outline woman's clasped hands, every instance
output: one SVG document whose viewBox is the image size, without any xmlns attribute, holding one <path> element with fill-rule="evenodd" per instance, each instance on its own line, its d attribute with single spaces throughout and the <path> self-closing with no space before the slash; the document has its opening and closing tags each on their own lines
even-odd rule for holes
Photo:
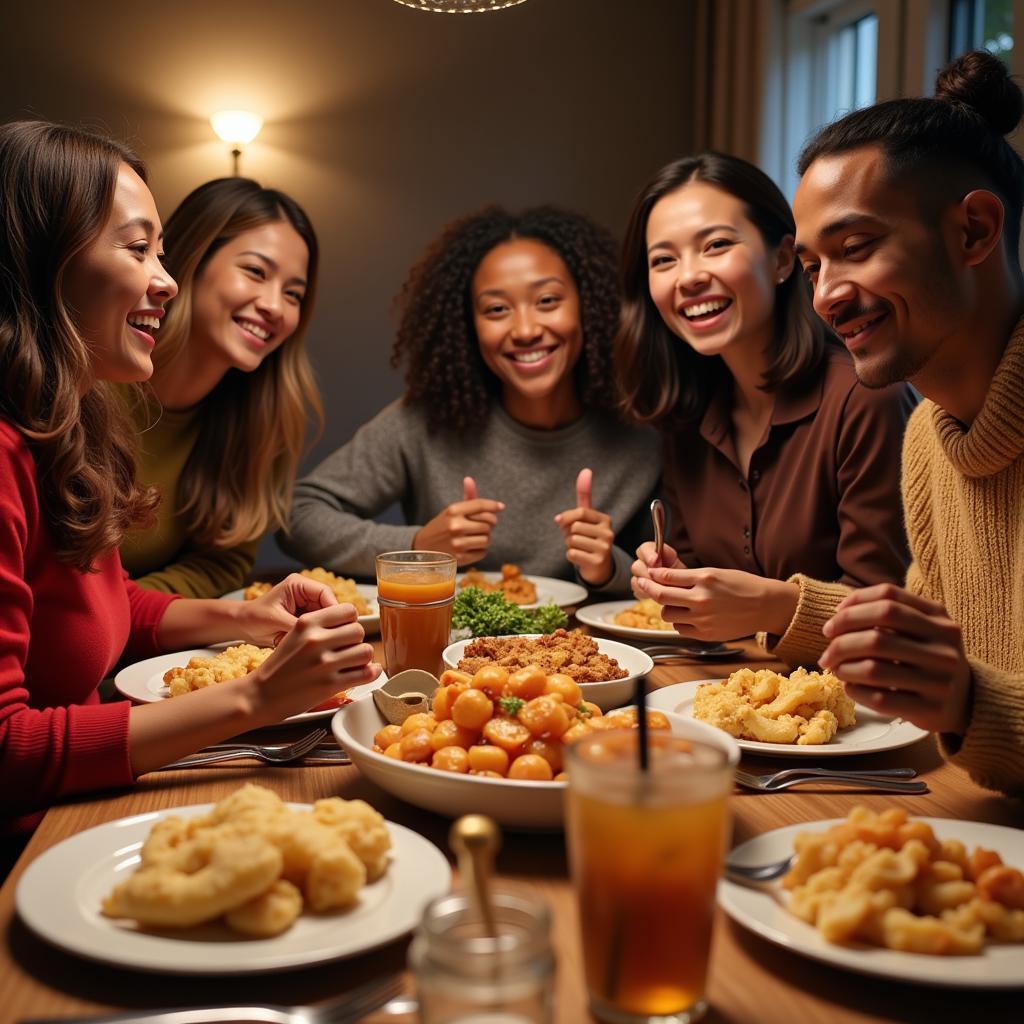
<svg viewBox="0 0 1024 1024">
<path fill-rule="evenodd" d="M 655 545 L 648 541 L 637 550 L 637 559 L 632 566 L 632 589 L 639 598 L 650 598 L 662 605 L 662 618 L 673 625 L 679 635 L 685 638 L 704 641 L 737 639 L 760 631 L 781 634 L 787 629 L 795 611 L 799 591 L 795 584 L 766 578 L 740 570 L 706 567 L 691 569 L 686 567 L 670 545 L 665 544 L 659 561 Z"/>
<path fill-rule="evenodd" d="M 238 624 L 247 640 L 261 646 L 275 646 L 275 652 L 253 672 L 256 697 L 273 719 L 277 712 L 283 717 L 313 707 L 340 690 L 375 680 L 382 667 L 373 661 L 373 646 L 364 642 L 364 631 L 354 607 L 349 603 L 339 604 L 330 588 L 298 574 L 292 574 L 260 598 L 243 603 L 238 615 Z"/>
</svg>

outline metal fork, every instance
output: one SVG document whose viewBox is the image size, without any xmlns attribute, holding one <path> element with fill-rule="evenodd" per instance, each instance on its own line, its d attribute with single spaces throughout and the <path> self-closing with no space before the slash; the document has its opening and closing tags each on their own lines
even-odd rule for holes
<svg viewBox="0 0 1024 1024">
<path fill-rule="evenodd" d="M 110 1015 L 56 1019 L 52 1018 L 24 1020 L 20 1024 L 223 1024 L 245 1021 L 263 1024 L 354 1024 L 401 993 L 403 980 L 396 974 L 367 983 L 340 997 L 318 1006 L 237 1005 L 171 1009 L 154 1011 L 135 1011 Z"/>
<path fill-rule="evenodd" d="M 735 771 L 736 782 L 742 787 L 764 792 L 776 792 L 806 783 L 825 783 L 909 794 L 918 794 L 928 792 L 927 784 L 920 781 L 904 781 L 916 775 L 916 770 L 908 768 L 884 769 L 872 771 L 846 770 L 841 771 L 810 767 L 789 769 L 764 775 L 760 775 L 740 770 Z"/>
<path fill-rule="evenodd" d="M 328 736 L 325 729 L 318 729 L 289 744 L 262 745 L 254 743 L 250 744 L 238 744 L 234 749 L 203 751 L 163 766 L 159 770 L 169 770 L 241 759 L 256 759 L 268 764 L 285 764 L 297 759 L 308 753 Z"/>
</svg>

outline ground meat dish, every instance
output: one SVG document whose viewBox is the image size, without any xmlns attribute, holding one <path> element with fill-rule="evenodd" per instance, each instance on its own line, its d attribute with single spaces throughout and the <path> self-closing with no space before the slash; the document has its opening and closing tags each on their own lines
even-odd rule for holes
<svg viewBox="0 0 1024 1024">
<path fill-rule="evenodd" d="M 578 631 L 569 632 L 561 629 L 534 640 L 518 636 L 477 638 L 468 644 L 458 665 L 459 670 L 472 674 L 484 665 L 500 664 L 511 672 L 529 665 L 537 665 L 547 674 L 563 673 L 570 676 L 578 683 L 598 682 L 625 678 L 628 674 L 615 659 L 600 652 L 595 640 Z"/>
</svg>

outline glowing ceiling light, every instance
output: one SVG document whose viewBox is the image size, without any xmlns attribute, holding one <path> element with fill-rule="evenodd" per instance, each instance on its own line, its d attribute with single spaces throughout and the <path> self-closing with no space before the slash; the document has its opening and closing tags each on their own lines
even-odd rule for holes
<svg viewBox="0 0 1024 1024">
<path fill-rule="evenodd" d="M 526 0 L 395 0 L 400 4 L 414 9 L 438 13 L 479 13 L 499 10 L 523 3 Z"/>
</svg>

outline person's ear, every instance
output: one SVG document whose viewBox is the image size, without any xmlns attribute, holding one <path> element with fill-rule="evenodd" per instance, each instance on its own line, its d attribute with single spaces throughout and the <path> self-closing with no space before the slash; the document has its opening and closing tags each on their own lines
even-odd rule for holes
<svg viewBox="0 0 1024 1024">
<path fill-rule="evenodd" d="M 1002 201 L 990 190 L 979 189 L 968 193 L 960 202 L 957 210 L 961 237 L 962 253 L 966 266 L 977 266 L 984 262 L 1001 243 L 1005 214 Z"/>
<path fill-rule="evenodd" d="M 780 284 L 786 280 L 793 271 L 795 264 L 794 236 L 786 234 L 782 239 L 776 251 L 775 270 L 775 281 Z"/>
</svg>

